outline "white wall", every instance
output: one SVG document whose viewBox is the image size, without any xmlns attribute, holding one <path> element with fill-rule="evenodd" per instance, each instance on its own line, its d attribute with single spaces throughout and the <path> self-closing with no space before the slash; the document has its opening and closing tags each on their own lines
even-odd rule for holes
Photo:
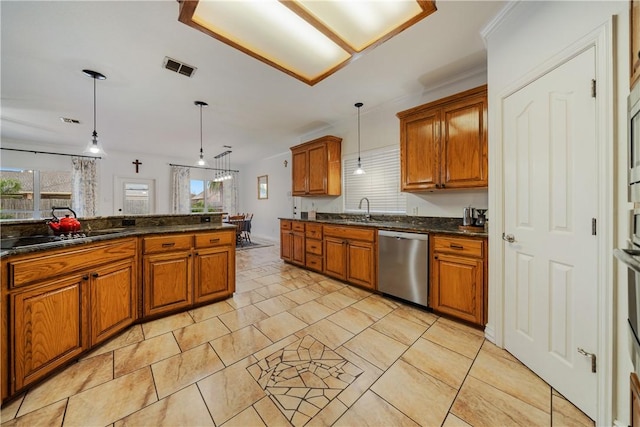
<svg viewBox="0 0 640 427">
<path fill-rule="evenodd" d="M 503 92 L 533 70 L 610 20 L 612 15 L 617 15 L 615 34 L 616 43 L 615 58 L 617 81 L 614 85 L 614 107 L 619 113 L 614 120 L 613 128 L 617 139 L 610 143 L 614 144 L 615 193 L 613 211 L 617 213 L 611 233 L 615 232 L 613 247 L 624 247 L 629 234 L 627 214 L 630 207 L 626 200 L 626 98 L 629 92 L 628 57 L 628 11 L 629 3 L 625 1 L 598 1 L 540 2 L 521 2 L 507 13 L 495 28 L 490 29 L 487 36 L 488 52 L 489 118 L 489 151 L 502 150 L 499 142 L 490 131 L 502 125 L 496 113 L 499 99 Z M 633 370 L 627 348 L 627 329 L 626 268 L 620 265 L 606 285 L 614 285 L 614 340 L 613 419 L 625 425 L 629 424 L 629 395 L 628 374 Z M 502 260 L 493 248 L 489 260 L 490 279 L 498 276 L 502 268 Z M 502 192 L 489 184 L 489 206 L 501 206 Z M 490 281 L 489 310 L 498 304 L 501 298 L 494 283 Z M 501 171 L 501 165 L 492 163 L 490 154 L 490 179 Z M 490 230 L 490 239 L 500 242 L 500 230 Z M 612 248 L 603 256 L 611 256 Z"/>
<path fill-rule="evenodd" d="M 240 188 L 241 212 L 253 213 L 252 226 L 252 236 L 279 241 L 279 217 L 291 217 L 292 213 L 291 180 L 291 157 L 290 152 L 284 152 L 254 163 L 249 166 L 245 166 L 240 169 L 240 175 L 242 179 Z M 257 176 L 268 175 L 268 199 L 257 199 Z M 283 165 L 286 160 L 287 166 Z"/>
</svg>

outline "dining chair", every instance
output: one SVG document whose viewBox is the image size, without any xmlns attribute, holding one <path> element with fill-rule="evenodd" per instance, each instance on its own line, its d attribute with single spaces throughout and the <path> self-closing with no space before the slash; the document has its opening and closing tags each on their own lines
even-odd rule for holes
<svg viewBox="0 0 640 427">
<path fill-rule="evenodd" d="M 236 244 L 242 246 L 243 243 L 242 238 L 242 234 L 244 225 L 245 217 L 244 215 L 231 215 L 228 222 L 235 225 L 236 227 Z"/>
</svg>

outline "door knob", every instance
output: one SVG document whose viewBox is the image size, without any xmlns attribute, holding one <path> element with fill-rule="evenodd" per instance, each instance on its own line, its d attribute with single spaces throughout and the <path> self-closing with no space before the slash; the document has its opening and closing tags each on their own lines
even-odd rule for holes
<svg viewBox="0 0 640 427">
<path fill-rule="evenodd" d="M 502 239 L 508 242 L 509 243 L 511 243 L 515 242 L 515 237 L 511 234 L 506 235 L 503 231 L 502 235 Z"/>
</svg>

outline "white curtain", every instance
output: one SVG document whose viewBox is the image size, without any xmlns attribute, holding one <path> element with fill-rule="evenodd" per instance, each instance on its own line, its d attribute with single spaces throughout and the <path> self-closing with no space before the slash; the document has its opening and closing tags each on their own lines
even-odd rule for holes
<svg viewBox="0 0 640 427">
<path fill-rule="evenodd" d="M 172 213 L 181 214 L 189 214 L 191 210 L 190 197 L 191 199 L 190 186 L 190 168 L 179 166 L 171 166 L 171 181 L 172 189 L 171 193 L 172 205 Z"/>
<path fill-rule="evenodd" d="M 78 217 L 91 217 L 96 215 L 97 185 L 96 160 L 86 158 L 72 157 L 72 206 Z"/>
<path fill-rule="evenodd" d="M 239 197 L 238 180 L 238 172 L 231 172 L 232 179 L 223 181 L 223 211 L 228 213 L 230 215 L 234 215 L 239 212 L 239 205 L 238 201 Z"/>
</svg>

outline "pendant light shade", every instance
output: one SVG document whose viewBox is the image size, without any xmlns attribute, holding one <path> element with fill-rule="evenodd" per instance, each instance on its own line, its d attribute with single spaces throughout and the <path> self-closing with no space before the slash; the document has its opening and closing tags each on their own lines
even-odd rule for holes
<svg viewBox="0 0 640 427">
<path fill-rule="evenodd" d="M 83 73 L 87 76 L 93 78 L 93 125 L 94 125 L 91 139 L 85 148 L 84 153 L 93 156 L 106 156 L 106 154 L 102 147 L 102 144 L 100 143 L 96 129 L 96 80 L 105 80 L 106 76 L 96 71 L 85 69 L 84 68 Z"/>
<path fill-rule="evenodd" d="M 204 159 L 203 148 L 202 125 L 202 108 L 208 106 L 207 102 L 201 101 L 194 101 L 194 104 L 199 107 L 200 111 L 200 147 L 199 158 L 196 163 L 197 166 L 206 167 L 208 166 L 208 162 Z"/>
<path fill-rule="evenodd" d="M 359 102 L 354 105 L 356 106 L 358 110 L 358 159 L 357 168 L 353 173 L 353 175 L 361 175 L 365 174 L 365 172 L 361 165 L 360 148 L 360 109 L 363 105 L 363 102 Z"/>
</svg>

